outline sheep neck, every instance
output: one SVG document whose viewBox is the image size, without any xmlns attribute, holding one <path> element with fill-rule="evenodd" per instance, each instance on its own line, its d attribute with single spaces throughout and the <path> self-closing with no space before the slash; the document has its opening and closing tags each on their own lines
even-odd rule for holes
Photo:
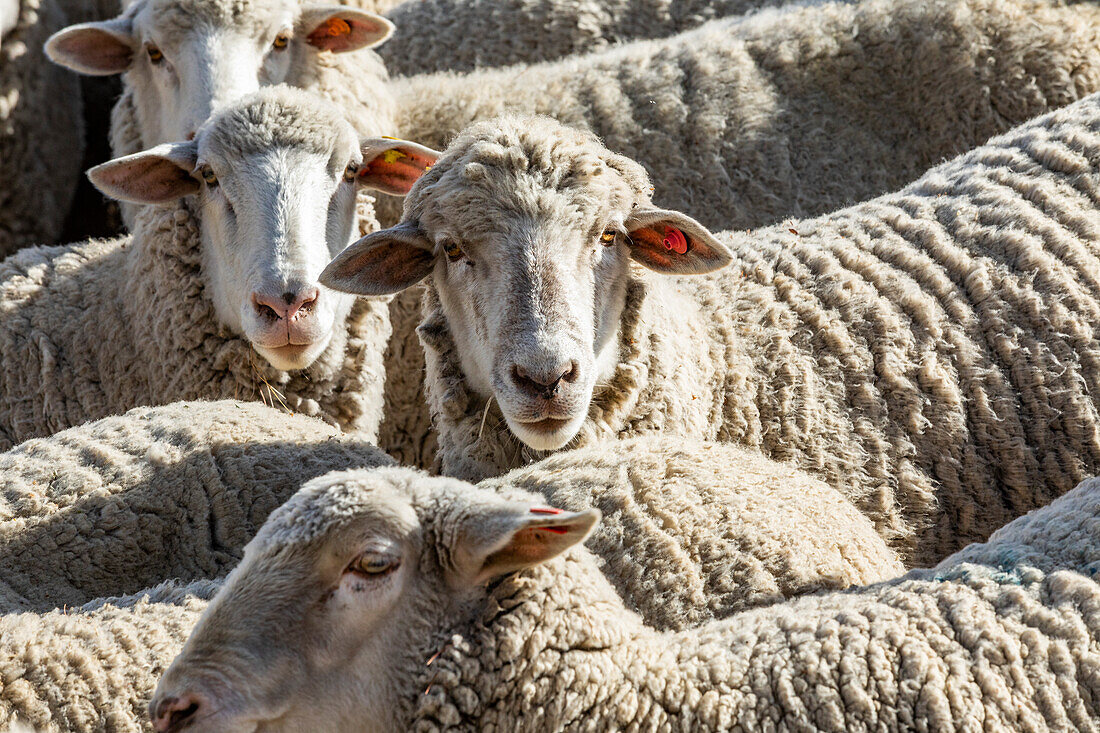
<svg viewBox="0 0 1100 733">
<path fill-rule="evenodd" d="M 170 207 L 144 207 L 137 215 L 135 234 L 127 256 L 123 306 L 136 343 L 149 344 L 149 353 L 171 358 L 149 358 L 143 361 L 153 404 L 177 400 L 231 398 L 259 400 L 295 412 L 314 415 L 345 430 L 361 432 L 369 441 L 374 439 L 380 419 L 382 377 L 381 354 L 390 329 L 385 303 L 375 300 L 357 300 L 343 328 L 335 332 L 330 347 L 307 369 L 295 373 L 275 369 L 253 351 L 248 341 L 220 325 L 203 285 L 199 221 L 187 202 Z"/>
</svg>

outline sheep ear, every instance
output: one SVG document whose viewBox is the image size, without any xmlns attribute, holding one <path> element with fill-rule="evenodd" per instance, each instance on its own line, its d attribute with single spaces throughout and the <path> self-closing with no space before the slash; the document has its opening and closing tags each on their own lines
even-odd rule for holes
<svg viewBox="0 0 1100 733">
<path fill-rule="evenodd" d="M 311 6 L 303 9 L 299 22 L 299 32 L 306 36 L 308 43 L 318 49 L 341 53 L 377 46 L 389 38 L 395 27 L 390 21 L 383 17 L 366 11 L 340 6 Z"/>
<path fill-rule="evenodd" d="M 191 174 L 196 162 L 196 146 L 194 142 L 161 144 L 146 151 L 119 158 L 91 168 L 87 174 L 92 183 L 104 194 L 115 199 L 141 204 L 153 204 L 166 203 L 197 192 L 200 184 Z"/>
<path fill-rule="evenodd" d="M 417 180 L 432 167 L 440 155 L 438 151 L 412 142 L 390 138 L 381 137 L 364 139 L 361 144 L 364 161 L 358 175 L 359 185 L 393 195 L 402 196 L 407 194 Z"/>
<path fill-rule="evenodd" d="M 133 45 L 131 23 L 128 18 L 116 18 L 108 21 L 87 23 L 70 26 L 55 33 L 48 39 L 44 47 L 47 55 L 53 62 L 82 74 L 97 76 L 118 74 L 124 72 L 130 67 L 133 56 Z"/>
<path fill-rule="evenodd" d="M 414 222 L 404 222 L 394 227 L 374 232 L 355 242 L 334 258 L 320 275 L 319 282 L 325 286 L 337 291 L 366 296 L 390 295 L 399 292 L 417 283 L 430 273 L 434 264 L 434 247 Z"/>
<path fill-rule="evenodd" d="M 471 512 L 463 518 L 463 525 L 455 535 L 454 559 L 459 581 L 477 585 L 507 574 L 548 561 L 587 538 L 602 516 L 598 509 L 589 509 L 579 512 L 569 512 L 551 507 L 518 505 L 493 509 L 485 512 Z"/>
<path fill-rule="evenodd" d="M 661 273 L 684 275 L 707 273 L 725 267 L 732 259 L 732 253 L 704 227 L 692 218 L 675 211 L 651 208 L 636 208 L 624 224 L 628 232 L 630 253 L 633 259 L 650 269 Z"/>
</svg>

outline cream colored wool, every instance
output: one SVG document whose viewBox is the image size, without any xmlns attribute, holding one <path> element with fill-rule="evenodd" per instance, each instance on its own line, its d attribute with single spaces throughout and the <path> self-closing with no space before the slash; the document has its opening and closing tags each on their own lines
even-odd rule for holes
<svg viewBox="0 0 1100 733">
<path fill-rule="evenodd" d="M 925 175 L 902 191 L 814 220 L 796 220 L 756 232 L 731 232 L 721 236 L 733 253 L 733 265 L 710 276 L 683 278 L 656 275 L 634 266 L 619 329 L 620 361 L 609 383 L 597 386 L 587 420 L 572 447 L 657 431 L 757 446 L 773 459 L 793 461 L 841 491 L 865 513 L 908 564 L 935 562 L 1032 508 L 1042 506 L 1100 468 L 1100 421 L 1094 396 L 1100 394 L 1100 217 L 1093 192 L 1100 184 L 1100 94 L 1037 119 Z M 544 454 L 525 447 L 510 433 L 498 409 L 468 387 L 430 277 L 429 306 L 420 332 L 428 354 L 427 391 L 439 433 L 443 472 L 474 480 L 540 459 Z M 501 119 L 466 133 L 410 194 L 407 212 L 416 217 L 450 191 L 439 181 L 484 135 L 515 149 L 513 156 L 485 158 L 486 171 L 506 159 L 545 159 L 570 166 L 575 155 L 611 156 L 598 142 L 544 119 Z M 505 201 L 516 181 L 499 166 L 478 195 Z M 629 185 L 638 205 L 646 205 L 650 189 L 639 168 L 632 178 L 584 185 Z M 479 204 L 467 226 L 481 225 L 491 213 Z"/>
<path fill-rule="evenodd" d="M 205 296 L 199 230 L 189 202 L 142 211 L 133 236 L 56 247 L 27 249 L 0 263 L 0 447 L 5 448 L 32 437 L 42 436 L 137 406 L 164 404 L 181 400 L 237 398 L 276 404 L 358 432 L 368 442 L 374 439 L 382 413 L 381 395 L 384 376 L 380 358 L 390 331 L 385 302 L 358 300 L 343 328 L 336 327 L 330 347 L 307 369 L 295 372 L 277 371 L 253 351 L 247 339 L 231 333 L 217 319 L 212 302 Z"/>
<path fill-rule="evenodd" d="M 48 62 L 42 49 L 45 39 L 68 23 L 65 13 L 56 0 L 20 0 L 17 26 L 0 41 L 0 182 L 0 259 L 27 245 L 54 242 L 60 235 L 80 174 L 84 149 L 82 107 L 79 82 L 71 73 Z"/>
<path fill-rule="evenodd" d="M 241 550 L 269 514 L 307 480 L 332 470 L 387 465 L 393 462 L 375 447 L 344 435 L 319 420 L 293 415 L 253 402 L 180 402 L 162 407 L 143 407 L 24 443 L 0 457 L 0 610 L 37 610 L 80 605 L 98 596 L 130 594 L 168 578 L 190 579 L 222 576 L 240 559 Z"/>
<path fill-rule="evenodd" d="M 611 44 L 631 40 L 664 37 L 690 29 L 712 19 L 742 14 L 767 5 L 782 4 L 777 0 L 514 0 L 504 5 L 497 0 L 410 0 L 391 9 L 387 15 L 396 25 L 396 32 L 378 51 L 391 74 L 403 76 L 435 72 L 454 72 L 548 60 L 603 50 Z"/>
<path fill-rule="evenodd" d="M 199 581 L 186 585 L 170 582 L 130 597 L 102 599 L 78 609 L 54 610 L 44 614 L 16 613 L 0 617 L 0 731 L 17 720 L 39 731 L 82 733 L 137 733 L 151 730 L 145 708 L 157 679 L 178 651 L 218 585 L 207 581 Z"/>
<path fill-rule="evenodd" d="M 458 75 L 445 73 L 396 80 L 391 84 L 399 106 L 398 128 L 404 137 L 440 149 L 470 123 L 508 112 L 544 114 L 597 133 L 611 149 L 639 160 L 652 175 L 658 205 L 683 211 L 711 227 L 739 228 L 769 225 L 784 217 L 815 215 L 886 192 L 910 182 L 932 166 L 1026 120 L 1100 90 L 1100 9 L 1090 3 L 1056 8 L 1041 0 L 867 0 L 785 8 L 745 21 L 733 17 L 668 39 L 633 43 L 601 53 L 550 63 Z"/>
<path fill-rule="evenodd" d="M 915 730 L 938 731 L 1019 730 L 1089 730 L 1100 716 L 1100 586 L 1091 578 L 1096 566 L 1060 566 L 1045 573 L 1024 563 L 993 567 L 959 563 L 856 591 L 803 598 L 755 610 L 679 633 L 656 633 L 622 608 L 586 551 L 577 552 L 507 579 L 488 592 L 484 606 L 469 619 L 453 619 L 440 654 L 427 668 L 408 655 L 407 730 L 668 730 Z M 1096 554 L 1100 549 L 1096 515 L 1077 512 L 1083 493 L 1094 510 L 1100 483 L 1088 482 L 1066 501 L 1038 512 Z M 1027 546 L 1000 541 L 985 549 L 994 553 L 1028 552 Z M 431 638 L 430 629 L 418 628 L 411 639 Z M 1061 536 L 1044 545 L 1060 547 Z M 424 659 L 434 651 L 423 643 Z"/>
<path fill-rule="evenodd" d="M 662 629 L 683 629 L 748 608 L 823 590 L 839 589 L 891 579 L 905 572 L 897 556 L 875 532 L 874 526 L 840 493 L 794 467 L 766 459 L 757 451 L 728 444 L 696 443 L 671 436 L 650 436 L 562 453 L 478 485 L 506 496 L 520 496 L 515 490 L 542 495 L 551 506 L 575 512 L 595 506 L 604 516 L 585 544 L 599 559 L 600 568 L 629 608 L 639 613 L 647 625 Z"/>
</svg>

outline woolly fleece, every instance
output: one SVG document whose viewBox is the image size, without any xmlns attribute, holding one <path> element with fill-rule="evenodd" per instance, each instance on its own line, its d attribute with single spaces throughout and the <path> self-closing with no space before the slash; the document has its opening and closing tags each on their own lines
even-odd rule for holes
<svg viewBox="0 0 1100 733">
<path fill-rule="evenodd" d="M 78 609 L 54 610 L 44 614 L 14 613 L 0 617 L 0 729 L 5 730 L 17 720 L 39 731 L 67 733 L 146 733 L 150 728 L 145 708 L 159 676 L 173 659 L 218 586 L 204 579 L 185 586 L 172 581 L 130 597 L 101 599 Z"/>
<path fill-rule="evenodd" d="M 445 73 L 395 80 L 391 85 L 399 106 L 401 135 L 439 150 L 470 123 L 507 112 L 544 114 L 596 133 L 611 148 L 643 163 L 657 188 L 656 204 L 687 213 L 713 229 L 767 226 L 785 217 L 816 215 L 896 189 L 933 166 L 1031 118 L 1100 90 L 1100 9 L 1089 3 L 1056 8 L 1040 0 L 867 0 L 863 2 L 795 6 L 748 17 L 719 20 L 669 39 L 631 43 L 605 52 L 543 64 L 457 75 Z"/>
<path fill-rule="evenodd" d="M 344 436 L 319 420 L 293 415 L 253 402 L 180 402 L 162 407 L 142 407 L 23 444 L 0 456 L 0 607 L 7 610 L 39 610 L 80 605 L 98 596 L 130 594 L 168 578 L 191 579 L 222 576 L 240 559 L 241 550 L 269 514 L 309 479 L 335 469 L 389 465 L 393 461 L 371 445 Z"/>
<path fill-rule="evenodd" d="M 611 44 L 633 40 L 665 37 L 693 28 L 712 19 L 738 15 L 767 5 L 780 4 L 773 0 L 549 0 L 514 0 L 503 6 L 498 0 L 410 0 L 392 9 L 387 17 L 397 25 L 394 35 L 378 50 L 391 74 L 402 76 L 446 71 L 455 72 L 548 60 L 605 50 Z"/>
<path fill-rule="evenodd" d="M 549 505 L 575 512 L 595 506 L 603 517 L 585 544 L 599 559 L 600 568 L 629 608 L 639 613 L 647 625 L 662 629 L 683 629 L 748 608 L 821 590 L 839 589 L 891 579 L 905 572 L 899 560 L 876 533 L 873 524 L 836 490 L 787 464 L 776 463 L 751 450 L 728 444 L 697 443 L 670 436 L 651 436 L 562 453 L 479 485 L 503 495 L 520 497 L 515 490 L 542 495 Z"/>
<path fill-rule="evenodd" d="M 65 13 L 55 0 L 19 0 L 19 24 L 0 43 L 0 182 L 0 260 L 26 245 L 54 243 L 59 237 L 79 179 L 84 149 L 82 108 L 80 86 L 73 74 L 49 62 L 43 51 L 44 40 L 68 23 Z"/>
<path fill-rule="evenodd" d="M 578 549 L 561 559 L 511 577 L 490 590 L 481 612 L 448 628 L 446 644 L 430 667 L 415 664 L 406 691 L 410 730 L 756 730 L 773 728 L 822 731 L 891 730 L 963 731 L 1091 729 L 1100 713 L 1100 664 L 1094 651 L 1100 641 L 1100 587 L 1092 577 L 1096 565 L 1060 567 L 1045 572 L 1021 562 L 988 567 L 961 563 L 855 591 L 808 597 L 747 612 L 680 633 L 656 633 L 620 607 L 588 553 Z M 1049 546 L 1071 536 L 1095 555 L 1100 548 L 1096 513 L 1082 514 L 1082 507 L 1095 509 L 1100 483 L 1093 481 L 1039 514 L 1063 531 Z M 1028 548 L 1001 541 L 985 548 L 1001 556 Z"/>
<path fill-rule="evenodd" d="M 1100 394 L 1100 348 L 1094 330 L 1100 319 L 1100 135 L 1100 94 L 1051 113 L 931 171 L 904 190 L 815 220 L 794 221 L 754 233 L 731 232 L 720 236 L 735 255 L 732 266 L 705 277 L 675 278 L 633 268 L 619 331 L 620 361 L 608 384 L 596 386 L 589 417 L 571 447 L 658 431 L 753 446 L 823 478 L 860 507 L 907 563 L 932 563 L 1031 509 L 1044 505 L 1100 468 L 1100 417 L 1093 396 Z M 443 472 L 475 481 L 544 456 L 518 443 L 497 409 L 468 388 L 430 278 L 430 305 L 419 331 L 427 349 L 427 393 L 439 433 Z M 574 155 L 612 156 L 597 142 L 545 119 L 505 119 L 478 126 L 459 140 L 408 196 L 407 216 L 426 216 L 433 196 L 443 201 L 448 188 L 439 183 L 453 164 L 467 164 L 471 150 L 485 150 L 487 167 L 509 159 L 546 160 L 569 166 Z M 642 206 L 650 195 L 644 175 L 635 165 L 629 177 L 603 176 L 610 184 L 630 186 Z M 475 147 L 482 137 L 500 142 L 508 154 L 497 156 L 495 146 Z M 488 214 L 480 204 L 470 227 L 481 224 Z M 508 187 L 511 177 L 485 177 Z"/>
<path fill-rule="evenodd" d="M 191 199 L 167 206 L 143 207 L 133 237 L 24 250 L 0 263 L 0 444 L 2 448 L 141 405 L 158 405 L 186 399 L 257 399 L 328 421 L 373 442 L 382 415 L 383 351 L 390 332 L 386 304 L 379 300 L 357 300 L 343 327 L 335 325 L 331 344 L 308 369 L 292 372 L 276 370 L 253 351 L 249 342 L 221 325 L 206 294 L 199 226 Z M 299 90 L 283 88 L 258 95 L 255 103 L 275 136 L 293 128 L 314 130 L 339 117 Z M 231 114 L 224 114 L 199 134 L 238 135 Z M 291 118 L 313 121 L 317 127 L 288 125 Z"/>
</svg>

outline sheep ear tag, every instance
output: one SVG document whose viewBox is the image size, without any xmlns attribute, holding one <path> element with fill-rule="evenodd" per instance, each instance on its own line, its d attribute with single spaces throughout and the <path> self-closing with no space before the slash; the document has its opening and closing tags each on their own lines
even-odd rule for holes
<svg viewBox="0 0 1100 733">
<path fill-rule="evenodd" d="M 371 138 L 360 142 L 364 161 L 358 173 L 359 185 L 393 195 L 402 196 L 407 194 L 419 178 L 430 169 L 440 155 L 437 151 L 415 143 L 391 138 Z"/>
<path fill-rule="evenodd" d="M 308 43 L 317 49 L 337 53 L 348 52 L 379 45 L 393 33 L 394 26 L 390 21 L 376 14 L 352 8 L 340 6 L 307 7 L 303 12 L 301 23 Z"/>
<path fill-rule="evenodd" d="M 693 219 L 677 212 L 654 209 L 633 211 L 627 223 L 629 245 L 632 258 L 652 270 L 668 274 L 701 274 L 721 268 L 732 260 L 729 250 L 704 227 Z"/>
<path fill-rule="evenodd" d="M 467 547 L 475 568 L 475 584 L 486 582 L 502 575 L 545 562 L 555 557 L 574 545 L 584 541 L 600 519 L 600 512 L 594 508 L 578 512 L 569 512 L 548 507 L 537 507 L 526 511 L 512 511 L 488 521 L 471 537 L 473 546 Z"/>
</svg>

